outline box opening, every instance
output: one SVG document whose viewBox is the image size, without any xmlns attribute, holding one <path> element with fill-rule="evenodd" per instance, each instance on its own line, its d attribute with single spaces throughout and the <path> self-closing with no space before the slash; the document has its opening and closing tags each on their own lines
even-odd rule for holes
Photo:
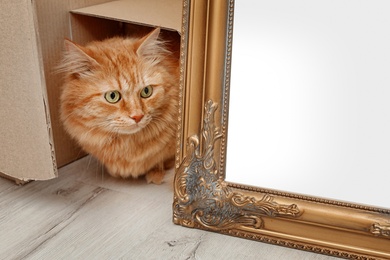
<svg viewBox="0 0 390 260">
<path fill-rule="evenodd" d="M 89 0 L 81 1 L 75 0 L 61 1 L 37 0 L 33 1 L 23 2 L 24 8 L 7 8 L 8 12 L 14 12 L 18 14 L 20 10 L 25 10 L 26 19 L 20 19 L 20 16 L 15 15 L 15 20 L 10 22 L 0 19 L 6 25 L 26 29 L 25 33 L 16 34 L 15 37 L 6 38 L 6 43 L 15 38 L 20 45 L 14 46 L 27 53 L 31 59 L 31 64 L 23 60 L 17 60 L 17 64 L 29 66 L 29 74 L 24 77 L 14 77 L 7 84 L 20 86 L 21 90 L 32 89 L 30 85 L 42 87 L 44 93 L 32 93 L 39 95 L 36 107 L 40 106 L 45 108 L 46 113 L 50 112 L 50 118 L 46 114 L 35 112 L 32 116 L 46 119 L 38 125 L 45 131 L 32 141 L 34 147 L 39 147 L 36 154 L 45 154 L 39 160 L 27 158 L 22 164 L 16 159 L 11 161 L 12 169 L 5 169 L 4 175 L 17 179 L 30 180 L 42 180 L 56 177 L 57 168 L 55 162 L 59 168 L 85 155 L 80 148 L 65 131 L 59 117 L 59 100 L 62 90 L 62 75 L 55 73 L 55 68 L 61 59 L 65 37 L 79 44 L 84 45 L 90 41 L 101 40 L 115 36 L 138 36 L 147 34 L 155 27 L 162 27 L 161 36 L 167 42 L 174 52 L 180 55 L 180 33 L 182 18 L 182 0 Z M 19 52 L 12 52 L 16 58 Z M 23 153 L 18 146 L 17 153 Z M 50 131 L 50 139 L 46 136 Z M 46 169 L 49 174 L 43 174 Z M 18 166 L 23 165 L 23 170 Z"/>
</svg>

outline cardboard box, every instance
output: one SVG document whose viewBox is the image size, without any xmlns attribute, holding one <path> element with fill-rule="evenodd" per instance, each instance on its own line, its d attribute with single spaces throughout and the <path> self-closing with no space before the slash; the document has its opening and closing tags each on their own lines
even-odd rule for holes
<svg viewBox="0 0 390 260">
<path fill-rule="evenodd" d="M 117 1 L 101 0 L 86 0 L 82 1 L 74 0 L 35 0 L 31 1 L 19 0 L 1 1 L 0 6 L 0 70 L 0 175 L 21 181 L 52 179 L 57 176 L 57 168 L 75 160 L 85 154 L 65 132 L 59 119 L 59 98 L 61 91 L 61 76 L 53 73 L 53 69 L 61 58 L 64 38 L 69 38 L 80 44 L 84 44 L 92 40 L 99 40 L 116 35 L 123 35 L 144 33 L 152 27 L 159 26 L 165 30 L 165 34 L 179 41 L 182 15 L 182 0 L 121 0 Z"/>
</svg>

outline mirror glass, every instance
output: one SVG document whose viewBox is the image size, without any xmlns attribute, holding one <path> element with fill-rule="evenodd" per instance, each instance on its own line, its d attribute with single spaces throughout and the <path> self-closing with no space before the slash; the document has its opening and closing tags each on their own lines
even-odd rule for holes
<svg viewBox="0 0 390 260">
<path fill-rule="evenodd" d="M 226 181 L 325 198 L 390 208 L 390 0 L 272 0 L 235 0 L 233 42 L 226 175 Z"/>
</svg>

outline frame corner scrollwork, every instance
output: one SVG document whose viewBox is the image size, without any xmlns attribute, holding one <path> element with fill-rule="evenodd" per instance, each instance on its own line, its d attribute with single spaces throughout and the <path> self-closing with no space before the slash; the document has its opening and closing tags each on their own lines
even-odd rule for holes
<svg viewBox="0 0 390 260">
<path fill-rule="evenodd" d="M 214 144 L 222 136 L 214 120 L 214 114 L 218 106 L 213 101 L 209 100 L 205 106 L 204 122 L 200 135 L 194 135 L 188 138 L 187 153 L 175 176 L 174 222 L 185 226 L 192 227 L 196 226 L 216 231 L 221 231 L 227 229 L 235 229 L 245 227 L 259 229 L 264 227 L 263 215 L 271 217 L 277 216 L 294 217 L 301 215 L 301 213 L 296 204 L 285 205 L 275 202 L 273 196 L 265 193 L 259 200 L 253 196 L 245 195 L 230 188 L 223 179 L 218 171 L 214 157 Z"/>
</svg>

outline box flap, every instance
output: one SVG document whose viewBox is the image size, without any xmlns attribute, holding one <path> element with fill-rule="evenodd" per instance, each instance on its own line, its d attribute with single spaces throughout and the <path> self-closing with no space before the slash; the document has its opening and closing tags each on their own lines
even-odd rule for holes
<svg viewBox="0 0 390 260">
<path fill-rule="evenodd" d="M 182 0 L 147 0 L 149 1 L 141 0 L 120 0 L 92 6 L 71 11 L 73 13 L 86 15 L 126 22 L 130 22 L 152 26 L 159 26 L 166 29 L 175 30 L 180 33 L 181 32 L 182 10 Z"/>
<path fill-rule="evenodd" d="M 0 2 L 0 35 L 5 36 L 0 38 L 0 120 L 0 172 L 10 177 L 21 180 L 42 180 L 56 177 L 57 170 L 54 153 L 50 121 L 44 79 L 41 72 L 40 55 L 35 33 L 33 13 L 31 3 L 23 0 Z"/>
</svg>

